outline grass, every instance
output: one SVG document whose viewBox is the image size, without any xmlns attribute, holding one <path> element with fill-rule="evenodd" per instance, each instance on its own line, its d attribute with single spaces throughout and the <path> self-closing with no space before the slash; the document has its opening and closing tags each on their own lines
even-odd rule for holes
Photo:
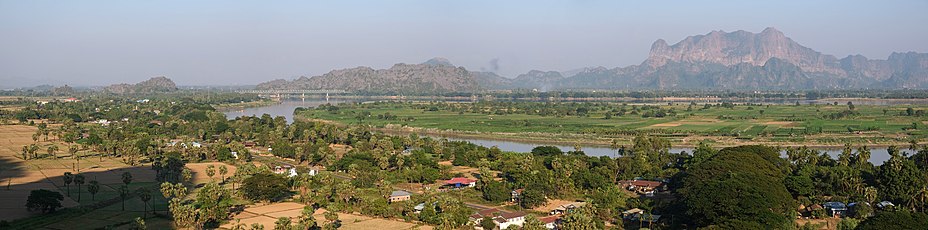
<svg viewBox="0 0 928 230">
<path fill-rule="evenodd" d="M 498 134 L 522 134 L 529 133 L 569 135 L 587 135 L 580 140 L 616 138 L 627 142 L 634 133 L 647 133 L 676 137 L 677 145 L 685 137 L 707 137 L 724 143 L 728 139 L 749 140 L 755 142 L 801 142 L 791 144 L 825 145 L 838 145 L 861 138 L 875 138 L 878 143 L 906 143 L 909 138 L 928 138 L 927 117 L 899 115 L 906 110 L 907 106 L 857 105 L 854 110 L 855 115 L 837 119 L 829 119 L 829 115 L 841 113 L 848 110 L 848 105 L 737 105 L 731 108 L 715 106 L 705 109 L 699 104 L 688 110 L 689 104 L 659 105 L 660 109 L 677 111 L 674 116 L 644 118 L 640 115 L 628 113 L 606 119 L 606 112 L 622 108 L 630 111 L 633 106 L 618 104 L 598 104 L 586 115 L 545 116 L 520 113 L 498 113 L 494 111 L 507 111 L 512 108 L 486 106 L 478 110 L 456 109 L 470 107 L 470 103 L 445 103 L 436 112 L 421 108 L 434 104 L 420 103 L 382 102 L 358 105 L 342 104 L 337 111 L 317 110 L 305 110 L 297 115 L 306 118 L 334 121 L 345 124 L 363 124 L 383 128 L 402 126 L 467 133 Z M 378 115 L 395 115 L 395 119 L 381 119 Z M 926 106 L 914 106 L 914 110 L 926 110 Z M 912 130 L 913 123 L 918 124 L 918 129 Z M 889 140 L 879 140 L 888 136 Z M 781 137 L 792 137 L 785 140 Z"/>
</svg>

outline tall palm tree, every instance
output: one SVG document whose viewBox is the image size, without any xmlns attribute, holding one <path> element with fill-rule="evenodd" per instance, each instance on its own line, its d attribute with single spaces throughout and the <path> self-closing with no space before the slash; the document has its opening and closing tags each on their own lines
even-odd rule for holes
<svg viewBox="0 0 928 230">
<path fill-rule="evenodd" d="M 68 196 L 70 197 L 70 193 L 69 186 L 73 181 L 74 177 L 72 173 L 70 172 L 65 172 L 62 177 L 63 181 L 66 186 Z"/>
<path fill-rule="evenodd" d="M 59 147 L 56 145 L 51 145 L 53 146 L 49 146 L 47 149 L 48 154 L 54 157 L 54 158 L 58 158 L 57 157 L 55 153 L 59 150 Z"/>
<path fill-rule="evenodd" d="M 136 192 L 139 197 L 144 203 L 144 208 L 143 219 L 147 217 L 147 213 L 148 201 L 152 199 L 151 191 L 147 188 L 143 187 L 144 188 L 139 188 Z"/>
<path fill-rule="evenodd" d="M 93 180 L 88 183 L 88 192 L 92 194 L 92 200 L 95 200 L 95 194 L 99 191 L 100 187 L 99 182 L 95 180 Z"/>
<path fill-rule="evenodd" d="M 74 176 L 74 182 L 78 189 L 78 202 L 82 201 L 81 200 L 80 186 L 85 183 L 85 178 L 82 174 L 78 174 Z"/>
<path fill-rule="evenodd" d="M 122 182 L 127 186 L 132 182 L 133 178 L 131 173 L 127 171 L 127 172 L 122 173 L 121 176 Z"/>
<path fill-rule="evenodd" d="M 125 211 L 125 202 L 126 198 L 128 198 L 130 194 L 129 190 L 127 186 L 123 185 L 122 187 L 121 185 L 118 192 L 122 201 L 122 206 L 121 210 L 124 211 Z"/>
</svg>

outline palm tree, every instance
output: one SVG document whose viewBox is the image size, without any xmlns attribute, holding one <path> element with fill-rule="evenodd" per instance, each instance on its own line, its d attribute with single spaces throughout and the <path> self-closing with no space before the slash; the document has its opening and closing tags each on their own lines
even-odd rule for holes
<svg viewBox="0 0 928 230">
<path fill-rule="evenodd" d="M 142 187 L 143 188 L 139 188 L 136 192 L 139 197 L 144 203 L 144 208 L 143 219 L 148 217 L 147 216 L 147 212 L 148 202 L 152 197 L 151 192 L 148 188 Z"/>
<path fill-rule="evenodd" d="M 124 211 L 125 209 L 125 202 L 126 198 L 128 198 L 130 194 L 128 187 L 125 185 L 119 187 L 119 194 L 122 201 L 122 206 L 121 210 Z"/>
<path fill-rule="evenodd" d="M 72 173 L 70 172 L 65 172 L 62 178 L 64 183 L 66 186 L 68 196 L 70 197 L 69 186 L 73 181 L 74 178 Z"/>
<path fill-rule="evenodd" d="M 88 193 L 89 191 L 92 195 L 92 200 L 95 200 L 95 194 L 99 191 L 100 187 L 99 182 L 95 180 L 93 180 L 89 182 L 88 187 Z"/>
<path fill-rule="evenodd" d="M 210 179 L 212 181 L 214 174 L 215 176 L 216 170 L 214 165 L 208 165 L 206 169 L 206 173 L 207 175 Z"/>
<path fill-rule="evenodd" d="M 133 178 L 130 172 L 127 171 L 127 172 L 122 173 L 121 177 L 123 182 L 127 186 L 132 182 Z"/>
<path fill-rule="evenodd" d="M 52 145 L 47 148 L 47 152 L 55 158 L 57 158 L 57 157 L 55 153 L 59 150 L 59 147 L 56 145 Z"/>
<path fill-rule="evenodd" d="M 225 181 L 225 176 L 228 172 L 228 169 L 226 165 L 224 164 L 223 164 L 219 166 L 219 173 L 221 177 L 222 183 L 226 182 Z"/>
<path fill-rule="evenodd" d="M 74 176 L 74 182 L 76 185 L 78 189 L 78 202 L 80 202 L 81 201 L 80 186 L 85 183 L 85 178 L 83 175 L 79 174 Z"/>
</svg>

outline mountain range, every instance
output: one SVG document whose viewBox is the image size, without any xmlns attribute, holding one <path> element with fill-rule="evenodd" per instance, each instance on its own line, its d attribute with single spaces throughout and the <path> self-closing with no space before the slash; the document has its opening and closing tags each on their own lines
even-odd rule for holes
<svg viewBox="0 0 928 230">
<path fill-rule="evenodd" d="M 821 53 L 796 42 L 774 28 L 767 28 L 758 34 L 741 30 L 733 32 L 713 31 L 704 35 L 690 36 L 671 46 L 661 38 L 652 44 L 649 56 L 639 65 L 612 68 L 590 67 L 564 72 L 533 70 L 512 78 L 505 78 L 491 72 L 469 71 L 462 67 L 457 67 L 445 58 L 435 58 L 420 64 L 397 64 L 390 68 L 377 70 L 367 67 L 360 67 L 332 71 L 321 76 L 303 77 L 290 81 L 280 79 L 259 84 L 258 89 L 336 89 L 367 92 L 399 93 L 475 92 L 485 90 L 521 89 L 554 90 L 587 89 L 690 89 L 789 90 L 823 89 L 900 88 L 928 88 L 928 54 L 911 52 L 891 54 L 886 60 L 869 59 L 858 54 L 841 58 Z"/>
</svg>

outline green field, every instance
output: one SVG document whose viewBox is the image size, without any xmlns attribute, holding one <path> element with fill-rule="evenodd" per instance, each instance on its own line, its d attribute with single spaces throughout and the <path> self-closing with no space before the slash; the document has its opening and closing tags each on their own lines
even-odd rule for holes
<svg viewBox="0 0 928 230">
<path fill-rule="evenodd" d="M 852 111 L 848 105 L 739 105 L 713 106 L 685 104 L 641 105 L 631 105 L 614 103 L 549 103 L 529 102 L 497 103 L 444 103 L 377 102 L 360 104 L 341 104 L 334 107 L 323 107 L 297 112 L 300 117 L 333 121 L 345 124 L 361 124 L 384 128 L 394 125 L 452 131 L 463 133 L 478 133 L 510 137 L 516 134 L 552 135 L 552 139 L 562 139 L 566 136 L 578 136 L 585 141 L 602 142 L 606 139 L 614 138 L 624 141 L 638 134 L 645 134 L 665 136 L 680 144 L 688 139 L 706 139 L 718 142 L 735 144 L 776 142 L 780 144 L 841 145 L 846 142 L 865 142 L 877 145 L 906 143 L 911 137 L 920 139 L 926 136 L 926 123 L 928 116 L 907 115 L 908 106 L 886 106 L 856 105 Z M 928 109 L 923 106 L 914 106 L 912 112 Z M 663 111 L 662 118 L 654 115 L 658 111 Z"/>
</svg>

